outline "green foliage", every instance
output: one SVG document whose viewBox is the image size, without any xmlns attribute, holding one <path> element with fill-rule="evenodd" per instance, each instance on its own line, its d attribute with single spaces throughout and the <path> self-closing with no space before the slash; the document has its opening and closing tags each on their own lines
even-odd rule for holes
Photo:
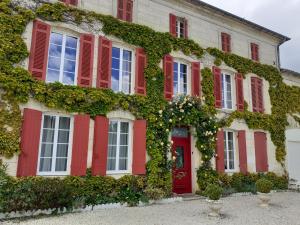
<svg viewBox="0 0 300 225">
<path fill-rule="evenodd" d="M 145 192 L 145 194 L 149 199 L 153 200 L 157 200 L 162 199 L 165 195 L 165 194 L 162 189 L 155 188 L 149 187 L 147 187 L 144 192 Z"/>
<path fill-rule="evenodd" d="M 257 180 L 255 184 L 256 186 L 257 191 L 261 193 L 270 193 L 271 189 L 272 191 L 273 183 L 271 181 L 265 178 L 260 178 L 262 179 Z"/>
<path fill-rule="evenodd" d="M 223 191 L 223 188 L 218 185 L 214 184 L 209 184 L 206 188 L 204 194 L 211 200 L 219 200 L 222 195 Z"/>
</svg>

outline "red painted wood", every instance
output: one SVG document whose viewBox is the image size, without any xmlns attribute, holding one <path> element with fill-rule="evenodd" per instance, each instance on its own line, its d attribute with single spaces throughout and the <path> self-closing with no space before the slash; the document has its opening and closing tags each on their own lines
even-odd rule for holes
<svg viewBox="0 0 300 225">
<path fill-rule="evenodd" d="M 133 1 L 131 0 L 127 0 L 126 3 L 126 14 L 124 18 L 126 18 L 123 20 L 126 20 L 128 22 L 132 22 L 133 8 Z"/>
<path fill-rule="evenodd" d="M 229 34 L 225 33 L 221 33 L 222 51 L 223 50 L 225 52 L 229 52 L 227 53 L 231 52 L 231 36 Z"/>
<path fill-rule="evenodd" d="M 267 172 L 268 170 L 268 164 L 267 145 L 267 140 L 266 133 L 262 132 L 256 132 L 254 133 L 255 149 L 256 167 L 256 172 Z"/>
<path fill-rule="evenodd" d="M 214 66 L 213 68 L 214 80 L 214 89 L 215 103 L 215 107 L 218 108 L 222 108 L 222 91 L 221 74 L 221 70 L 217 67 Z"/>
<path fill-rule="evenodd" d="M 36 176 L 37 170 L 37 166 L 39 150 L 40 138 L 41 127 L 42 117 L 42 112 L 35 110 L 25 108 L 23 112 L 23 121 L 21 131 L 21 142 L 20 146 L 21 150 L 21 154 L 19 155 L 18 162 L 17 175 L 18 177 L 27 176 Z"/>
<path fill-rule="evenodd" d="M 89 134 L 90 116 L 88 115 L 75 115 L 74 118 L 73 140 L 72 150 L 71 175 L 74 176 L 82 176 L 86 175 L 87 163 L 88 146 L 89 138 Z"/>
<path fill-rule="evenodd" d="M 192 65 L 192 96 L 196 96 L 200 97 L 201 95 L 201 86 L 200 69 L 200 63 L 198 62 L 193 62 Z"/>
<path fill-rule="evenodd" d="M 146 93 L 146 84 L 145 73 L 145 69 L 147 65 L 147 58 L 143 48 L 138 48 L 136 51 L 136 73 L 135 88 L 136 94 L 144 95 L 145 97 Z"/>
<path fill-rule="evenodd" d="M 242 74 L 238 73 L 237 72 L 235 79 L 236 77 L 236 94 L 237 110 L 240 111 L 244 111 L 244 99 L 243 82 L 243 78 Z"/>
<path fill-rule="evenodd" d="M 133 6 L 133 0 L 118 0 L 117 13 L 117 18 L 128 22 L 132 22 Z"/>
<path fill-rule="evenodd" d="M 78 76 L 77 81 L 78 79 L 78 85 L 82 87 L 91 87 L 92 85 L 93 68 L 94 56 L 94 39 L 95 41 L 94 35 L 86 34 L 81 34 L 80 39 L 80 50 Z"/>
<path fill-rule="evenodd" d="M 246 138 L 246 134 L 245 130 L 240 130 L 242 131 L 238 131 L 238 140 L 239 156 L 240 172 L 246 174 L 247 172 L 247 155 Z"/>
<path fill-rule="evenodd" d="M 92 166 L 92 175 L 99 175 L 106 176 L 107 164 L 108 141 L 109 122 L 108 118 L 101 116 L 96 116 L 95 118 L 94 139 L 93 153 Z"/>
<path fill-rule="evenodd" d="M 147 124 L 146 120 L 136 120 L 135 122 L 134 120 L 133 133 L 133 153 L 132 174 L 134 175 L 142 175 L 146 174 L 146 130 Z"/>
<path fill-rule="evenodd" d="M 173 166 L 172 174 L 173 180 L 173 192 L 179 194 L 190 193 L 192 192 L 192 188 L 191 167 L 191 152 L 190 135 L 188 138 L 184 138 L 172 137 L 173 144 L 172 149 L 172 153 L 176 158 L 176 147 L 180 147 L 184 149 L 184 163 L 183 168 L 176 168 L 176 166 Z"/>
<path fill-rule="evenodd" d="M 219 131 L 218 130 L 217 136 L 216 153 L 217 154 L 216 159 L 216 170 L 219 172 L 223 172 L 225 171 L 224 154 L 224 134 L 223 130 Z"/>
<path fill-rule="evenodd" d="M 175 37 L 177 36 L 176 33 L 176 25 L 177 17 L 173 14 L 169 14 L 169 22 L 170 30 L 170 34 Z"/>
<path fill-rule="evenodd" d="M 123 17 L 125 9 L 124 8 L 126 3 L 125 0 L 118 0 L 117 13 L 117 18 L 123 20 Z"/>
<path fill-rule="evenodd" d="M 257 44 L 253 43 L 251 43 L 251 56 L 252 60 L 257 61 L 259 61 L 259 46 Z"/>
<path fill-rule="evenodd" d="M 164 58 L 164 63 L 163 61 L 164 67 L 164 93 L 165 99 L 170 100 L 172 99 L 173 95 L 173 57 L 169 55 L 166 55 Z"/>
<path fill-rule="evenodd" d="M 72 5 L 77 6 L 78 4 L 78 0 L 69 0 L 69 4 Z"/>
<path fill-rule="evenodd" d="M 251 84 L 252 100 L 252 104 L 253 112 L 259 112 L 263 113 L 264 112 L 264 108 L 263 91 L 263 83 L 262 79 L 254 77 L 252 77 L 251 80 Z"/>
<path fill-rule="evenodd" d="M 98 63 L 97 83 L 97 88 L 110 88 L 111 86 L 111 74 L 112 54 L 112 42 L 104 37 L 99 36 L 99 40 Z"/>
<path fill-rule="evenodd" d="M 188 38 L 188 21 L 186 18 L 184 21 L 184 35 L 187 40 Z"/>
<path fill-rule="evenodd" d="M 258 112 L 257 99 L 256 81 L 256 78 L 255 77 L 251 77 L 251 88 L 252 104 L 252 111 L 254 112 Z"/>
<path fill-rule="evenodd" d="M 41 80 L 45 80 L 46 78 L 46 74 L 48 58 L 48 49 L 50 34 L 51 27 L 47 24 L 37 20 L 36 19 L 33 23 L 32 38 L 30 54 L 29 59 L 29 70 L 34 78 Z"/>
</svg>

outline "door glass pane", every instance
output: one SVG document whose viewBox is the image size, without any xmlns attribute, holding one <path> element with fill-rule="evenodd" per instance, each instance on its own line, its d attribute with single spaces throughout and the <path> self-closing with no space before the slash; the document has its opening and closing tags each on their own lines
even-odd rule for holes
<svg viewBox="0 0 300 225">
<path fill-rule="evenodd" d="M 176 168 L 179 169 L 184 167 L 184 148 L 180 146 L 176 146 Z"/>
<path fill-rule="evenodd" d="M 187 138 L 188 136 L 188 129 L 186 128 L 174 128 L 172 131 L 172 137 L 178 137 Z"/>
</svg>

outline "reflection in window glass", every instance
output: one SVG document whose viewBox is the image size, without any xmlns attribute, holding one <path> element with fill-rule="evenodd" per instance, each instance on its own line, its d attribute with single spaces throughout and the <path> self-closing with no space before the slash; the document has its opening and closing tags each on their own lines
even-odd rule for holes
<svg viewBox="0 0 300 225">
<path fill-rule="evenodd" d="M 187 94 L 187 65 L 182 63 L 174 62 L 173 67 L 174 70 L 173 75 L 173 85 L 174 95 L 181 94 Z"/>
<path fill-rule="evenodd" d="M 222 74 L 222 107 L 226 109 L 232 109 L 233 104 L 232 101 L 232 85 L 231 76 L 227 74 Z"/>
<path fill-rule="evenodd" d="M 75 84 L 75 79 L 77 55 L 78 39 L 70 36 L 52 32 L 50 36 L 49 55 L 48 60 L 48 64 L 46 82 L 60 82 L 64 84 L 71 85 Z"/>
<path fill-rule="evenodd" d="M 184 148 L 180 146 L 177 146 L 176 149 L 176 168 L 179 169 L 184 168 Z"/>
<path fill-rule="evenodd" d="M 225 170 L 234 170 L 235 168 L 235 161 L 234 150 L 235 152 L 234 145 L 234 134 L 233 132 L 225 131 L 224 134 L 224 158 Z"/>
</svg>

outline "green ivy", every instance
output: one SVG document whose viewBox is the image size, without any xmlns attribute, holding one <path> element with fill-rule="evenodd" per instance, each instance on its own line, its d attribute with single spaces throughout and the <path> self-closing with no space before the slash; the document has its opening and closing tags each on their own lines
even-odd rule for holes
<svg viewBox="0 0 300 225">
<path fill-rule="evenodd" d="M 214 107 L 213 76 L 209 68 L 202 69 L 202 88 L 205 105 L 201 106 L 199 99 L 189 98 L 180 98 L 169 103 L 163 98 L 163 73 L 159 65 L 164 55 L 174 51 L 181 51 L 187 55 L 194 55 L 200 60 L 204 53 L 208 53 L 216 58 L 215 64 L 219 65 L 223 62 L 243 74 L 254 73 L 266 79 L 270 84 L 270 94 L 272 106 L 272 114 L 268 115 L 249 112 L 246 108 L 245 112 L 234 112 L 227 118 L 221 121 L 218 125 L 229 126 L 234 119 L 244 119 L 251 129 L 262 129 L 270 132 L 272 140 L 277 147 L 276 154 L 277 160 L 283 164 L 285 155 L 285 130 L 287 123 L 287 114 L 300 113 L 300 88 L 284 85 L 280 72 L 275 67 L 258 63 L 233 54 L 227 54 L 217 49 L 209 48 L 205 50 L 192 40 L 174 38 L 168 33 L 157 32 L 148 27 L 132 23 L 122 22 L 113 17 L 85 11 L 59 3 L 42 3 L 33 11 L 12 4 L 10 0 L 4 0 L 0 4 L 0 86 L 3 91 L 0 106 L 0 155 L 10 156 L 20 151 L 18 146 L 21 123 L 21 118 L 18 103 L 27 103 L 30 97 L 50 108 L 61 109 L 68 112 L 85 113 L 92 116 L 105 115 L 112 110 L 121 109 L 132 112 L 137 118 L 143 118 L 148 121 L 147 138 L 147 151 L 150 158 L 147 167 L 148 185 L 170 191 L 172 177 L 170 170 L 172 163 L 167 159 L 170 148 L 168 139 L 171 129 L 178 125 L 189 125 L 195 127 L 197 141 L 196 146 L 202 154 L 202 164 L 198 171 L 198 185 L 203 189 L 208 181 L 216 179 L 215 172 L 211 167 L 210 161 L 214 155 L 215 135 L 217 127 L 215 116 L 217 111 Z M 148 64 L 145 72 L 147 83 L 147 97 L 133 95 L 117 94 L 109 90 L 103 90 L 92 88 L 83 88 L 75 86 L 68 86 L 57 83 L 49 84 L 33 79 L 28 71 L 17 65 L 28 57 L 28 51 L 22 37 L 27 24 L 36 17 L 51 21 L 74 23 L 78 25 L 85 23 L 89 25 L 96 21 L 103 25 L 102 30 L 106 35 L 114 36 L 131 45 L 144 48 L 147 55 Z M 183 115 L 182 110 L 188 112 Z"/>
</svg>

